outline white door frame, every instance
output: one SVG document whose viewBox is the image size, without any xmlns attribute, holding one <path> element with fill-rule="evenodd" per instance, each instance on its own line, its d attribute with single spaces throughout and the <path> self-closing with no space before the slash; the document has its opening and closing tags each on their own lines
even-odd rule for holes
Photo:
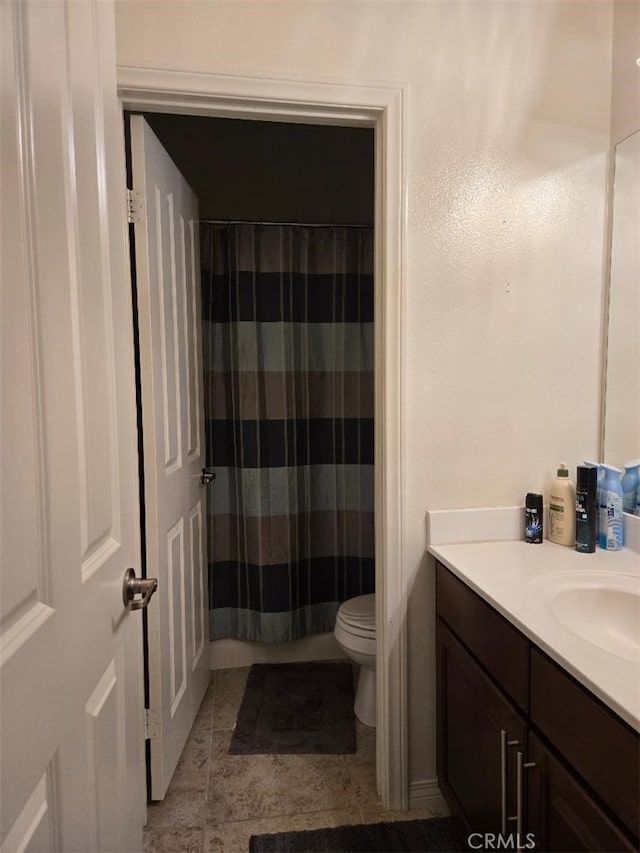
<svg viewBox="0 0 640 853">
<path fill-rule="evenodd" d="M 402 557 L 404 476 L 403 408 L 404 404 L 404 241 L 406 200 L 405 147 L 405 121 L 406 89 L 405 85 L 345 84 L 328 81 L 197 73 L 118 66 L 117 71 L 118 91 L 123 109 L 273 121 L 374 127 L 375 135 L 375 523 L 377 666 L 377 782 L 385 807 L 395 809 L 409 808 L 407 650 L 407 591 Z"/>
</svg>

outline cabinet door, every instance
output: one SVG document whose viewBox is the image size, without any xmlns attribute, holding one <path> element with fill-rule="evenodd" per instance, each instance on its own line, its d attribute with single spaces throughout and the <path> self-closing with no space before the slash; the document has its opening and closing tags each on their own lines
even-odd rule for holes
<svg viewBox="0 0 640 853">
<path fill-rule="evenodd" d="M 572 853 L 578 851 L 629 851 L 637 849 L 603 812 L 579 781 L 546 749 L 535 734 L 529 733 L 529 760 L 535 763 L 528 776 L 528 816 L 527 831 L 535 834 L 536 850 L 543 850 L 549 853 Z"/>
<path fill-rule="evenodd" d="M 516 814 L 515 788 L 516 751 L 525 749 L 527 724 L 444 624 L 437 620 L 438 709 L 438 776 L 441 789 L 452 810 L 461 814 L 472 832 L 501 832 L 504 790 L 506 794 L 505 806 L 508 817 Z M 501 744 L 504 736 L 509 743 L 505 759 L 506 778 L 504 782 Z M 507 823 L 507 832 L 515 831 L 515 823 Z"/>
<path fill-rule="evenodd" d="M 613 813 L 617 815 L 629 832 L 637 835 L 640 827 L 640 739 L 637 733 L 543 653 L 533 647 L 531 654 L 531 723 L 545 738 Z"/>
</svg>

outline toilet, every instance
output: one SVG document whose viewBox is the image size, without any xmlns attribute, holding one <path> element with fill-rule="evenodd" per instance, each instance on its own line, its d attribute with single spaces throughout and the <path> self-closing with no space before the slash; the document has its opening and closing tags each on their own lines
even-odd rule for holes
<svg viewBox="0 0 640 853">
<path fill-rule="evenodd" d="M 375 618 L 375 594 L 368 594 L 349 599 L 339 607 L 334 628 L 334 636 L 339 645 L 348 658 L 360 665 L 360 670 L 354 705 L 355 716 L 365 725 L 375 727 L 376 723 L 376 641 Z"/>
</svg>

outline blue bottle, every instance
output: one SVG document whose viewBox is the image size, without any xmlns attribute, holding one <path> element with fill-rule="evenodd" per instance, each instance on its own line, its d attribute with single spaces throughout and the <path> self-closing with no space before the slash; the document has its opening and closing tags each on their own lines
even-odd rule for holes
<svg viewBox="0 0 640 853">
<path fill-rule="evenodd" d="M 622 549 L 624 543 L 623 526 L 623 489 L 620 481 L 621 469 L 603 463 L 604 477 L 601 485 L 599 501 L 599 540 L 601 549 L 616 551 Z"/>
<path fill-rule="evenodd" d="M 625 473 L 622 479 L 623 499 L 623 511 L 633 514 L 636 512 L 636 508 L 638 497 L 638 490 L 640 482 L 640 459 L 635 459 L 624 464 Z"/>
</svg>

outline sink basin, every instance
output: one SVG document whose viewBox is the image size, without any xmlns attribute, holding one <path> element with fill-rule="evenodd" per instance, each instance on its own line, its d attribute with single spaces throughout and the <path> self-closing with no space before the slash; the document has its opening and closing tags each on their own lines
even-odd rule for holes
<svg viewBox="0 0 640 853">
<path fill-rule="evenodd" d="M 538 579 L 543 598 L 553 618 L 564 627 L 588 642 L 614 655 L 640 664 L 640 577 L 626 574 L 577 572 L 563 572 L 544 576 Z"/>
</svg>

